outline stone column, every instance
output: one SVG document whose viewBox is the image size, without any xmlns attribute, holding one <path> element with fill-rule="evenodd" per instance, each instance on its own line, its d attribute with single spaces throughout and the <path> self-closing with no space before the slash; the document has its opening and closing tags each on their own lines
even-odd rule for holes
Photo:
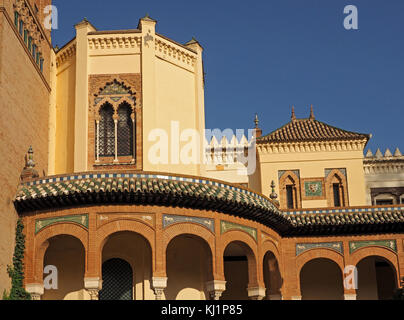
<svg viewBox="0 0 404 320">
<path fill-rule="evenodd" d="M 152 280 L 152 287 L 154 291 L 156 298 L 156 300 L 162 300 L 162 296 L 166 287 L 167 287 L 167 282 L 168 278 L 166 277 L 153 277 Z"/>
<path fill-rule="evenodd" d="M 98 300 L 99 298 L 99 292 L 102 288 L 102 281 L 101 279 L 97 277 L 98 278 L 85 278 L 84 281 L 84 286 L 88 293 L 89 293 L 91 301 L 92 300 Z"/>
<path fill-rule="evenodd" d="M 291 296 L 291 300 L 302 300 L 302 296 L 300 295 L 298 296 Z"/>
<path fill-rule="evenodd" d="M 248 296 L 250 300 L 262 300 L 265 298 L 266 294 L 266 288 L 260 287 L 253 287 L 247 289 L 248 291 Z"/>
<path fill-rule="evenodd" d="M 42 284 L 27 284 L 26 286 L 26 290 L 29 294 L 30 293 L 32 301 L 33 300 L 41 300 L 41 297 L 44 293 L 44 285 Z"/>
<path fill-rule="evenodd" d="M 355 289 L 345 289 L 344 292 L 344 300 L 357 300 L 357 294 Z"/>
<path fill-rule="evenodd" d="M 226 289 L 226 281 L 217 280 L 213 280 L 206 283 L 206 288 L 209 294 L 209 299 L 212 300 L 219 300 L 222 295 L 222 294 Z"/>
</svg>

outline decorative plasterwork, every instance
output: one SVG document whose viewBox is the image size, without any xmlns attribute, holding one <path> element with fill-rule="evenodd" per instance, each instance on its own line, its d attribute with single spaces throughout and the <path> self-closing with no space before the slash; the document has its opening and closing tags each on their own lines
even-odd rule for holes
<svg viewBox="0 0 404 320">
<path fill-rule="evenodd" d="M 361 151 L 365 148 L 366 141 L 328 141 L 326 142 L 309 142 L 275 143 L 265 143 L 257 144 L 257 149 L 259 153 L 265 154 L 269 154 L 296 153 L 300 153 L 336 151 Z"/>
<path fill-rule="evenodd" d="M 89 49 L 92 50 L 115 49 L 131 49 L 140 48 L 141 44 L 141 36 L 137 35 L 120 34 L 110 35 L 103 34 L 98 36 L 89 36 L 88 41 Z"/>
<path fill-rule="evenodd" d="M 335 251 L 341 254 L 343 254 L 343 246 L 342 242 L 326 242 L 322 243 L 304 243 L 296 244 L 296 256 L 298 256 L 303 253 L 309 250 L 314 249 L 330 249 Z"/>
<path fill-rule="evenodd" d="M 59 67 L 64 63 L 69 60 L 76 55 L 76 42 L 74 41 L 69 45 L 62 49 L 56 53 L 56 66 Z"/>
<path fill-rule="evenodd" d="M 155 225 L 155 214 L 133 213 L 128 214 L 124 213 L 99 213 L 97 216 L 97 228 L 105 224 L 113 221 L 125 219 L 132 220 L 136 220 L 141 221 L 152 227 L 156 226 Z"/>
<path fill-rule="evenodd" d="M 383 174 L 394 173 L 392 174 L 400 173 L 404 173 L 404 159 L 400 160 L 394 159 L 390 161 L 386 160 L 377 161 L 364 159 L 364 168 L 365 174 L 369 175 L 374 174 Z"/>
<path fill-rule="evenodd" d="M 76 223 L 85 227 L 86 228 L 88 228 L 88 216 L 89 215 L 85 214 L 84 215 L 80 215 L 66 216 L 43 219 L 36 220 L 35 225 L 35 233 L 37 233 L 47 226 L 62 222 L 71 222 Z"/>
<path fill-rule="evenodd" d="M 238 230 L 243 231 L 247 233 L 257 241 L 257 230 L 254 228 L 249 227 L 241 225 L 226 221 L 221 221 L 221 234 L 234 230 Z"/>
<path fill-rule="evenodd" d="M 193 53 L 179 46 L 160 37 L 156 36 L 155 45 L 155 52 L 157 57 L 161 58 L 193 72 L 196 61 L 196 55 Z"/>
<path fill-rule="evenodd" d="M 39 51 L 41 51 L 42 40 L 44 40 L 45 36 L 42 32 L 41 28 L 38 26 L 37 21 L 34 17 L 36 15 L 30 10 L 30 6 L 28 5 L 26 0 L 17 0 L 14 6 L 14 10 L 19 13 L 20 19 L 24 22 L 24 26 L 28 31 L 34 42 L 38 47 Z"/>
<path fill-rule="evenodd" d="M 362 248 L 374 246 L 383 247 L 387 248 L 395 252 L 397 252 L 397 245 L 396 240 L 371 240 L 367 241 L 353 241 L 349 242 L 349 246 L 351 254 L 358 250 Z"/>
<path fill-rule="evenodd" d="M 195 223 L 201 225 L 206 228 L 210 230 L 213 234 L 215 231 L 214 220 L 212 219 L 195 217 L 187 216 L 165 215 L 163 215 L 163 228 L 167 228 L 171 225 L 178 223 Z"/>
</svg>

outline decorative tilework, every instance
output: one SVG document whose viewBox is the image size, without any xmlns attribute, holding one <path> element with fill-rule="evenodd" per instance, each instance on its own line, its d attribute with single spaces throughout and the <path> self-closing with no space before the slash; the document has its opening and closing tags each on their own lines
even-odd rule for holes
<svg viewBox="0 0 404 320">
<path fill-rule="evenodd" d="M 306 243 L 296 244 L 296 256 L 298 256 L 304 252 L 313 249 L 320 249 L 318 248 L 330 249 L 342 254 L 343 252 L 343 246 L 342 242 L 326 242 L 322 243 Z"/>
<path fill-rule="evenodd" d="M 50 225 L 61 222 L 73 222 L 81 225 L 85 227 L 86 228 L 88 228 L 88 215 L 86 214 L 84 215 L 67 216 L 44 219 L 36 220 L 35 225 L 35 233 L 37 233 L 43 229 L 44 228 Z"/>
<path fill-rule="evenodd" d="M 396 240 L 376 240 L 374 241 L 351 241 L 349 244 L 350 252 L 351 254 L 356 251 L 362 248 L 373 246 L 379 246 L 387 248 L 394 251 L 395 252 L 397 252 L 397 245 Z"/>
<path fill-rule="evenodd" d="M 195 217 L 185 216 L 167 215 L 163 215 L 163 228 L 166 228 L 171 225 L 176 223 L 180 223 L 189 222 L 199 224 L 207 228 L 212 232 L 214 233 L 215 231 L 214 220 L 212 219 Z"/>
<path fill-rule="evenodd" d="M 290 171 L 294 173 L 299 179 L 300 177 L 300 171 L 298 170 L 282 170 L 278 171 L 278 179 L 282 179 L 281 178 L 286 172 Z"/>
<path fill-rule="evenodd" d="M 99 227 L 109 222 L 121 219 L 127 219 L 131 220 L 132 219 L 144 222 L 150 226 L 154 227 L 155 225 L 155 217 L 153 214 L 133 213 L 128 214 L 118 213 L 101 213 L 97 215 L 97 227 Z"/>
<path fill-rule="evenodd" d="M 346 177 L 347 176 L 346 169 L 344 168 L 335 168 L 338 170 Z M 336 169 L 325 169 L 325 177 L 327 178 L 332 171 Z"/>
<path fill-rule="evenodd" d="M 321 196 L 323 195 L 322 190 L 323 188 L 322 181 L 305 181 L 304 184 L 304 188 L 305 196 L 308 197 L 316 197 Z"/>
<path fill-rule="evenodd" d="M 240 230 L 245 232 L 252 236 L 257 242 L 257 230 L 254 228 L 249 227 L 241 225 L 226 221 L 221 221 L 221 234 L 223 234 L 229 231 L 234 230 Z"/>
</svg>

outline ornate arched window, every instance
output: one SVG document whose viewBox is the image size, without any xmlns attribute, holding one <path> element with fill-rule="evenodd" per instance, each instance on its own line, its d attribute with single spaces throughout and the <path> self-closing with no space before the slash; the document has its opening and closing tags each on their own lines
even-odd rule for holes
<svg viewBox="0 0 404 320">
<path fill-rule="evenodd" d="M 95 141 L 95 148 L 90 148 L 89 159 L 89 165 L 95 168 L 101 167 L 106 169 L 113 165 L 126 166 L 134 166 L 133 168 L 140 169 L 142 157 L 141 143 L 142 139 L 141 126 L 141 107 L 137 104 L 136 93 L 132 86 L 128 86 L 125 81 L 113 80 L 105 83 L 104 87 L 91 90 L 97 90 L 92 97 L 93 115 L 92 122 L 94 125 L 89 128 L 89 142 Z M 90 139 L 94 136 L 94 140 Z"/>
<path fill-rule="evenodd" d="M 132 108 L 126 101 L 119 106 L 118 111 L 118 126 L 117 130 L 118 140 L 117 142 L 118 146 L 118 156 L 129 156 L 133 155 L 134 125 L 134 117 L 132 117 Z"/>
<path fill-rule="evenodd" d="M 286 171 L 281 177 L 279 182 L 280 188 L 280 204 L 282 209 L 287 209 L 291 210 L 301 208 L 301 201 L 300 182 L 299 178 L 295 173 L 291 171 Z"/>
<path fill-rule="evenodd" d="M 114 116 L 114 111 L 113 107 L 110 103 L 106 102 L 101 106 L 99 113 L 99 131 L 96 137 L 97 142 L 95 147 L 98 147 L 98 155 L 101 157 L 113 157 L 115 154 L 115 132 L 113 114 Z"/>
<path fill-rule="evenodd" d="M 344 207 L 349 206 L 347 184 L 347 180 L 345 174 L 338 169 L 333 169 L 328 175 L 326 179 L 327 206 L 332 207 Z"/>
</svg>

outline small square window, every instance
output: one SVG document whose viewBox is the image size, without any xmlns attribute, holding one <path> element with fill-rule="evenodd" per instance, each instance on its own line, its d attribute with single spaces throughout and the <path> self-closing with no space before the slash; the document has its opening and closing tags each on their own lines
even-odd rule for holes
<svg viewBox="0 0 404 320">
<path fill-rule="evenodd" d="M 28 48 L 30 52 L 32 49 L 32 37 L 29 37 L 28 42 Z"/>
<path fill-rule="evenodd" d="M 28 42 L 28 31 L 26 28 L 24 31 L 24 42 L 27 46 Z"/>
<path fill-rule="evenodd" d="M 35 60 L 37 46 L 34 44 L 32 50 L 32 55 Z"/>
<path fill-rule="evenodd" d="M 41 72 L 43 72 L 44 60 L 42 57 L 40 60 L 40 68 Z"/>
</svg>

